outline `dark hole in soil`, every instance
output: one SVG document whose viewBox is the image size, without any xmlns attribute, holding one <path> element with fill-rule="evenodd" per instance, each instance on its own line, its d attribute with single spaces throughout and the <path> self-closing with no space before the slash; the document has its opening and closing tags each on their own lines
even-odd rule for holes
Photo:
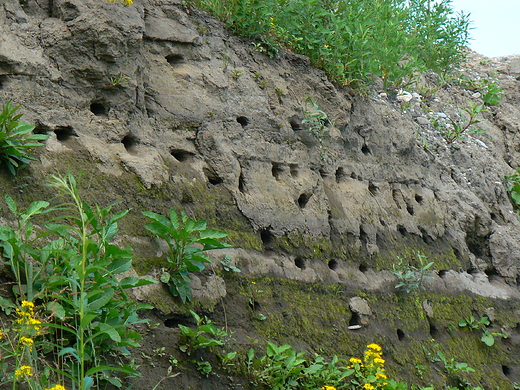
<svg viewBox="0 0 520 390">
<path fill-rule="evenodd" d="M 367 155 L 371 153 L 370 150 L 366 144 L 364 144 L 361 149 L 361 150 L 363 154 Z"/>
<path fill-rule="evenodd" d="M 70 126 L 66 126 L 60 127 L 62 126 L 57 126 L 54 131 L 55 135 L 56 133 L 57 140 L 61 142 L 65 142 L 76 136 L 72 127 Z"/>
<path fill-rule="evenodd" d="M 299 168 L 298 164 L 291 164 L 289 165 L 290 171 L 290 173 L 293 178 L 294 178 L 298 177 L 299 173 Z"/>
<path fill-rule="evenodd" d="M 291 119 L 289 123 L 293 131 L 298 131 L 303 130 L 303 129 L 302 125 L 300 121 L 295 119 Z"/>
<path fill-rule="evenodd" d="M 4 85 L 4 83 L 7 79 L 7 76 L 3 75 L 0 75 L 0 89 L 2 89 Z"/>
<path fill-rule="evenodd" d="M 401 329 L 397 329 L 397 332 L 398 340 L 401 341 L 405 338 L 405 334 Z"/>
<path fill-rule="evenodd" d="M 384 228 L 386 226 L 386 222 L 381 218 L 380 219 L 380 223 Z"/>
<path fill-rule="evenodd" d="M 352 326 L 361 325 L 361 320 L 359 314 L 355 312 L 353 312 L 350 320 L 349 321 L 349 325 L 347 326 Z"/>
<path fill-rule="evenodd" d="M 432 324 L 430 323 L 429 327 L 429 331 L 431 338 L 436 339 L 438 337 L 439 333 L 438 329 Z"/>
<path fill-rule="evenodd" d="M 191 318 L 186 316 L 177 316 L 175 317 L 166 319 L 164 322 L 164 325 L 169 328 L 177 328 L 179 324 L 187 326 L 191 324 Z"/>
<path fill-rule="evenodd" d="M 170 154 L 176 159 L 181 162 L 185 161 L 189 159 L 194 156 L 194 153 L 186 150 L 181 149 L 171 148 L 170 150 Z"/>
<path fill-rule="evenodd" d="M 303 258 L 297 257 L 294 260 L 295 265 L 299 268 L 299 269 L 304 270 L 306 269 L 305 260 Z"/>
<path fill-rule="evenodd" d="M 448 271 L 449 270 L 440 270 L 438 273 L 441 278 L 444 278 L 446 275 Z"/>
<path fill-rule="evenodd" d="M 414 215 L 414 210 L 412 205 L 407 204 L 406 208 L 408 213 L 411 215 Z"/>
<path fill-rule="evenodd" d="M 36 125 L 34 130 L 33 131 L 34 134 L 48 134 L 49 130 L 50 132 L 50 127 L 42 124 L 38 122 Z"/>
<path fill-rule="evenodd" d="M 502 365 L 502 371 L 506 377 L 511 375 L 511 371 L 510 367 L 506 366 L 507 365 Z"/>
<path fill-rule="evenodd" d="M 280 178 L 280 177 L 284 170 L 283 168 L 283 164 L 281 163 L 272 162 L 272 170 L 271 170 L 273 177 L 275 177 L 278 181 Z"/>
<path fill-rule="evenodd" d="M 420 204 L 423 202 L 423 197 L 420 195 L 416 194 L 415 197 L 416 202 Z"/>
<path fill-rule="evenodd" d="M 249 119 L 247 117 L 243 116 L 240 116 L 236 118 L 237 122 L 244 128 L 245 127 L 249 124 Z"/>
<path fill-rule="evenodd" d="M 242 173 L 240 173 L 239 178 L 238 184 L 238 188 L 241 193 L 244 193 L 245 191 L 245 182 L 244 177 Z"/>
<path fill-rule="evenodd" d="M 338 267 L 338 263 L 335 259 L 331 259 L 328 263 L 328 265 L 329 269 L 334 270 L 336 270 Z"/>
<path fill-rule="evenodd" d="M 490 278 L 494 277 L 499 276 L 499 275 L 495 268 L 493 268 L 485 270 L 485 274 Z"/>
<path fill-rule="evenodd" d="M 404 237 L 406 237 L 408 233 L 405 227 L 401 225 L 398 225 L 398 230 L 400 234 Z"/>
<path fill-rule="evenodd" d="M 106 116 L 107 114 L 107 110 L 104 104 L 100 102 L 92 102 L 90 105 L 90 110 L 94 115 L 99 116 Z"/>
<path fill-rule="evenodd" d="M 345 180 L 346 177 L 348 176 L 345 171 L 344 168 L 340 167 L 336 170 L 335 176 L 336 178 L 336 182 L 339 183 Z"/>
<path fill-rule="evenodd" d="M 368 268 L 366 264 L 360 264 L 358 268 L 360 272 L 364 273 L 367 272 Z"/>
<path fill-rule="evenodd" d="M 165 57 L 165 58 L 170 65 L 173 66 L 180 63 L 184 60 L 183 56 L 179 54 L 171 54 L 166 56 Z"/>
<path fill-rule="evenodd" d="M 249 301 L 249 306 L 253 312 L 258 312 L 260 310 L 260 306 L 262 306 L 255 300 L 251 301 Z"/>
<path fill-rule="evenodd" d="M 217 185 L 223 183 L 223 179 L 216 174 L 213 170 L 206 167 L 205 168 L 204 166 L 203 171 L 209 183 L 213 185 Z"/>
<path fill-rule="evenodd" d="M 263 228 L 260 232 L 260 237 L 264 245 L 268 245 L 272 243 L 274 239 L 274 237 L 272 233 L 270 232 L 268 228 L 264 229 Z"/>
<path fill-rule="evenodd" d="M 131 135 L 126 135 L 121 141 L 128 153 L 132 154 L 136 152 L 136 147 L 139 143 L 135 136 Z"/>
<path fill-rule="evenodd" d="M 298 204 L 300 208 L 305 208 L 309 200 L 312 195 L 309 195 L 304 193 L 300 195 L 298 199 Z"/>
<path fill-rule="evenodd" d="M 375 196 L 377 193 L 379 189 L 374 183 L 370 182 L 369 181 L 368 189 L 371 194 Z"/>
</svg>

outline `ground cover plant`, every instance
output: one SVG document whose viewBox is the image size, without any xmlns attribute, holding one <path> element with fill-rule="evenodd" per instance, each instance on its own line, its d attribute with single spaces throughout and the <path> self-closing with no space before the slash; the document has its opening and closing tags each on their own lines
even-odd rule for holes
<svg viewBox="0 0 520 390">
<path fill-rule="evenodd" d="M 2 298 L 2 309 L 8 314 L 15 312 L 15 317 L 10 324 L 3 324 L 2 335 L 6 335 L 1 345 L 4 352 L 0 369 L 0 384 L 11 383 L 13 389 L 26 382 L 30 389 L 39 390 L 47 387 L 57 390 L 66 383 L 68 389 L 90 390 L 104 383 L 121 386 L 122 382 L 113 372 L 120 372 L 126 375 L 136 375 L 137 371 L 127 364 L 109 362 L 106 358 L 128 353 L 127 346 L 138 346 L 139 334 L 130 327 L 144 320 L 138 319 L 137 311 L 151 309 L 150 305 L 132 302 L 126 292 L 128 288 L 150 284 L 152 280 L 130 277 L 118 277 L 132 266 L 131 248 L 120 248 L 112 243 L 118 231 L 117 222 L 127 214 L 128 210 L 113 214 L 111 205 L 105 208 L 93 207 L 82 201 L 78 191 L 76 181 L 72 175 L 51 177 L 50 185 L 68 200 L 56 207 L 45 201 L 35 201 L 25 210 L 20 210 L 11 197 L 5 196 L 6 202 L 16 221 L 16 227 L 0 226 L 0 247 L 16 282 L 13 289 L 14 299 Z M 46 222 L 38 227 L 31 221 L 44 216 Z"/>
<path fill-rule="evenodd" d="M 448 72 L 465 58 L 464 50 L 468 42 L 469 15 L 455 15 L 451 7 L 451 0 L 435 2 L 428 0 L 362 0 L 340 1 L 306 0 L 265 0 L 192 0 L 190 3 L 206 10 L 222 20 L 236 33 L 255 39 L 255 48 L 274 57 L 282 46 L 308 56 L 315 65 L 321 67 L 338 83 L 355 87 L 363 87 L 371 84 L 376 76 L 382 79 L 386 89 L 401 87 L 414 82 L 418 72 L 431 71 L 442 73 Z"/>
</svg>

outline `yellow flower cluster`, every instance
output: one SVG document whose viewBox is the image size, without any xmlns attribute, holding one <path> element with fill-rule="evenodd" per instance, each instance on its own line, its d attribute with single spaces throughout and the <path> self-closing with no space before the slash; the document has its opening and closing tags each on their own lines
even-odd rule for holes
<svg viewBox="0 0 520 390">
<path fill-rule="evenodd" d="M 20 343 L 21 343 L 30 347 L 34 344 L 34 340 L 33 339 L 28 337 L 22 336 L 20 339 Z"/>
<path fill-rule="evenodd" d="M 326 385 L 322 387 L 322 390 L 335 390 L 337 389 L 333 386 L 330 386 Z"/>
<path fill-rule="evenodd" d="M 24 376 L 33 376 L 33 374 L 31 366 L 24 365 L 17 369 L 15 371 L 15 377 L 18 378 Z"/>
<path fill-rule="evenodd" d="M 41 321 L 37 320 L 38 319 L 33 318 L 34 314 L 34 304 L 31 302 L 23 300 L 21 309 L 17 308 L 16 310 L 18 317 L 15 323 L 22 326 L 27 329 L 34 330 L 36 334 L 40 334 L 41 326 Z"/>
<path fill-rule="evenodd" d="M 54 386 L 51 388 L 47 388 L 43 390 L 65 390 L 67 389 L 63 386 L 58 384 Z"/>
<path fill-rule="evenodd" d="M 382 357 L 382 348 L 378 344 L 372 343 L 367 346 L 363 359 L 353 358 L 348 359 L 351 364 L 348 368 L 355 370 L 355 375 L 359 384 L 361 385 L 363 390 L 380 390 L 387 385 L 387 377 L 385 373 L 384 365 L 385 361 Z"/>
</svg>

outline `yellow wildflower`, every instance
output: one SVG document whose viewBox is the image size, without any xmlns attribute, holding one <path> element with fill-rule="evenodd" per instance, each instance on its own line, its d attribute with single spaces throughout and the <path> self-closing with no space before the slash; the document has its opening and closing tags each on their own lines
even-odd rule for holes
<svg viewBox="0 0 520 390">
<path fill-rule="evenodd" d="M 362 363 L 361 359 L 356 358 L 352 357 L 354 358 L 350 358 L 349 362 L 354 364 L 358 364 Z"/>
<path fill-rule="evenodd" d="M 374 363 L 378 364 L 382 364 L 381 365 L 385 363 L 385 360 L 381 358 L 377 357 L 378 358 L 374 358 Z"/>
<path fill-rule="evenodd" d="M 386 375 L 386 374 L 379 372 L 377 373 L 376 374 L 376 379 L 388 379 Z"/>
<path fill-rule="evenodd" d="M 0 331 L 0 340 L 3 339 L 4 335 L 4 333 L 1 329 Z"/>
<path fill-rule="evenodd" d="M 371 349 L 375 351 L 379 351 L 378 352 L 382 350 L 382 349 L 378 344 L 372 343 L 366 346 L 368 347 L 366 348 Z"/>
<path fill-rule="evenodd" d="M 25 307 L 30 308 L 31 312 L 34 308 L 34 304 L 33 302 L 25 301 L 26 300 L 22 301 L 22 307 Z"/>
<path fill-rule="evenodd" d="M 363 386 L 364 389 L 367 390 L 374 390 L 374 386 L 369 383 L 365 383 Z"/>
<path fill-rule="evenodd" d="M 20 341 L 21 343 L 26 345 L 32 347 L 33 343 L 34 345 L 34 341 L 33 339 L 28 337 L 22 336 L 20 339 Z"/>
<path fill-rule="evenodd" d="M 65 390 L 67 389 L 63 386 L 58 384 L 56 385 L 51 388 L 43 389 L 46 390 Z"/>
<path fill-rule="evenodd" d="M 25 366 L 21 366 L 20 369 L 16 369 L 15 372 L 15 376 L 16 378 L 24 376 L 33 376 L 32 370 L 31 366 L 23 365 Z"/>
<path fill-rule="evenodd" d="M 333 386 L 330 386 L 326 385 L 322 387 L 322 390 L 335 390 L 337 389 Z"/>
</svg>

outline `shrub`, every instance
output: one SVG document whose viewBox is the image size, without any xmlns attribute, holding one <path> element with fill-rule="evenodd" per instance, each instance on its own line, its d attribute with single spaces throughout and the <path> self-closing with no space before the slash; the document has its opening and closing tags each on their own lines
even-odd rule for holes
<svg viewBox="0 0 520 390">
<path fill-rule="evenodd" d="M 362 0 L 340 1 L 314 0 L 192 0 L 194 4 L 208 11 L 225 22 L 235 33 L 256 39 L 255 48 L 274 56 L 280 47 L 285 47 L 308 56 L 315 65 L 324 69 L 332 79 L 343 85 L 362 87 L 372 84 L 375 76 L 382 78 L 386 89 L 401 87 L 414 82 L 416 73 L 424 71 L 446 72 L 463 61 L 468 40 L 469 16 L 462 14 L 454 16 L 450 0 L 435 2 L 428 0 Z"/>
</svg>

